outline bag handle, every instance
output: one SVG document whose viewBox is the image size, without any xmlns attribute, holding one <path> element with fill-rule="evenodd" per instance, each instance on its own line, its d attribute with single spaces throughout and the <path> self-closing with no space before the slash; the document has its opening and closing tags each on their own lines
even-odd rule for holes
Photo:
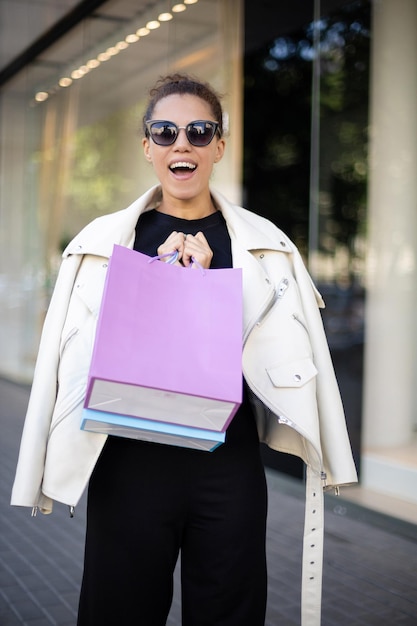
<svg viewBox="0 0 417 626">
<path fill-rule="evenodd" d="M 148 263 L 152 263 L 156 260 L 160 260 L 164 258 L 169 257 L 166 263 L 171 264 L 175 264 L 178 259 L 179 254 L 177 249 L 175 251 L 152 257 L 148 260 Z M 205 270 L 201 264 L 194 258 L 196 257 L 191 257 L 191 263 L 189 267 L 191 267 L 194 265 L 199 269 L 203 276 L 205 275 Z"/>
<path fill-rule="evenodd" d="M 148 260 L 148 263 L 152 263 L 156 260 L 160 260 L 167 257 L 170 257 L 166 262 L 170 264 L 174 264 L 178 259 L 179 254 L 177 249 L 175 251 L 152 257 Z"/>
</svg>

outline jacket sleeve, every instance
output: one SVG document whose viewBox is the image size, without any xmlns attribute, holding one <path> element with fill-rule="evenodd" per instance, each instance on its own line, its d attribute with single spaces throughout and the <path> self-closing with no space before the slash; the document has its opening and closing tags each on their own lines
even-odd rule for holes
<svg viewBox="0 0 417 626">
<path fill-rule="evenodd" d="M 348 435 L 343 405 L 320 312 L 319 305 L 324 306 L 321 296 L 317 291 L 297 249 L 294 250 L 294 268 L 297 282 L 300 288 L 303 309 L 309 330 L 315 365 L 317 369 L 317 403 L 318 409 L 321 445 L 328 486 L 333 486 L 357 482 L 357 476 Z"/>
<path fill-rule="evenodd" d="M 30 396 L 23 430 L 17 467 L 12 493 L 11 505 L 38 507 L 50 513 L 52 509 L 51 503 L 43 502 L 41 489 L 49 430 L 57 393 L 57 377 L 62 329 L 66 318 L 70 298 L 80 261 L 78 255 L 66 257 L 62 262 L 44 324 L 41 337 Z"/>
</svg>

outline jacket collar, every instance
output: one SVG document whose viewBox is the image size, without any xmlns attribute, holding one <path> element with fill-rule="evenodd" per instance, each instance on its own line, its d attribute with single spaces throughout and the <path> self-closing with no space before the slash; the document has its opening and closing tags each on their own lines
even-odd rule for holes
<svg viewBox="0 0 417 626">
<path fill-rule="evenodd" d="M 123 210 L 100 217 L 90 223 L 71 241 L 63 253 L 64 258 L 73 254 L 92 254 L 104 257 L 110 257 L 115 244 L 132 248 L 134 243 L 136 222 L 142 213 L 154 207 L 161 197 L 161 189 L 159 185 L 151 188 L 128 207 Z M 293 248 L 291 242 L 282 231 L 276 229 L 275 236 L 271 236 L 271 224 L 247 210 L 233 205 L 218 191 L 211 189 L 211 193 L 215 203 L 224 216 L 232 240 L 239 241 L 240 248 L 247 251 L 261 249 L 279 250 L 285 252 L 290 252 Z"/>
</svg>

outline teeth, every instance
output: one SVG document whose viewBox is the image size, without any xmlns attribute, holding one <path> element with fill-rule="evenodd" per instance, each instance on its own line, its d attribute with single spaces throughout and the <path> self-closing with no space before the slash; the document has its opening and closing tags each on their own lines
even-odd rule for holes
<svg viewBox="0 0 417 626">
<path fill-rule="evenodd" d="M 170 169 L 185 168 L 192 170 L 196 169 L 196 165 L 193 164 L 188 162 L 177 162 L 172 164 L 171 163 Z"/>
</svg>

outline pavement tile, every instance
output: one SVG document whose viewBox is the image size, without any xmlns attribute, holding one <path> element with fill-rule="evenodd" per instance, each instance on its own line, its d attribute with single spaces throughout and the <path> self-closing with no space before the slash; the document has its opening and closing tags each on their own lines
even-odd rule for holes
<svg viewBox="0 0 417 626">
<path fill-rule="evenodd" d="M 34 617 L 39 618 L 43 617 L 45 620 L 45 611 L 43 607 L 41 607 L 36 599 L 28 597 L 22 594 L 17 604 L 13 606 L 16 613 L 19 617 L 22 623 L 29 619 Z"/>
<path fill-rule="evenodd" d="M 69 607 L 62 604 L 57 604 L 50 606 L 48 606 L 47 611 L 54 623 L 59 624 L 70 623 L 75 624 L 76 620 L 76 611 L 74 607 Z"/>
<path fill-rule="evenodd" d="M 21 626 L 22 622 L 20 618 L 11 610 L 13 609 L 6 607 L 3 611 L 0 605 L 0 624 L 3 626 Z M 43 618 L 41 618 L 40 625 L 45 626 L 45 622 Z"/>
<path fill-rule="evenodd" d="M 25 622 L 25 626 L 46 626 L 52 623 L 54 623 L 48 620 L 46 621 L 45 622 L 46 618 L 44 617 L 40 618 L 38 618 L 30 619 Z M 66 624 L 62 624 L 59 626 L 74 626 L 73 618 L 72 620 L 65 625 Z M 6 625 L 8 626 L 16 626 L 21 624 L 21 622 L 20 621 L 15 623 Z"/>
</svg>

